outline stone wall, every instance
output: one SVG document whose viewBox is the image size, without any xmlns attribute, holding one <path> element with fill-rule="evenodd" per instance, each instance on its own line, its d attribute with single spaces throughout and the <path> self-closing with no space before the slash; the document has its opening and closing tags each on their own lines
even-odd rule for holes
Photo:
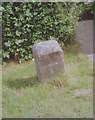
<svg viewBox="0 0 95 120">
<path fill-rule="evenodd" d="M 78 22 L 78 27 L 76 29 L 76 40 L 81 44 L 80 49 L 81 52 L 87 55 L 88 54 L 93 54 L 93 20 L 90 20 L 86 21 Z"/>
</svg>

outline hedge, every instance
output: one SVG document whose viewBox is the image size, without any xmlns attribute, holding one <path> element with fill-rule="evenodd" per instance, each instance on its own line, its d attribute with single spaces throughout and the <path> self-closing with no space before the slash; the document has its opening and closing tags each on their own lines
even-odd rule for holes
<svg viewBox="0 0 95 120">
<path fill-rule="evenodd" d="M 55 38 L 59 43 L 64 44 L 62 43 L 66 44 L 73 40 L 75 31 L 76 21 L 78 20 L 78 16 L 77 15 L 76 16 L 74 11 L 72 12 L 71 13 L 71 9 L 74 5 L 75 8 L 76 3 L 54 2 L 3 2 L 2 5 L 3 9 L 2 18 L 2 52 L 3 60 L 10 59 L 16 59 L 20 63 L 25 61 L 26 60 L 32 59 L 32 45 L 37 42 L 48 40 Z M 77 10 L 76 11 L 78 14 Z"/>
</svg>

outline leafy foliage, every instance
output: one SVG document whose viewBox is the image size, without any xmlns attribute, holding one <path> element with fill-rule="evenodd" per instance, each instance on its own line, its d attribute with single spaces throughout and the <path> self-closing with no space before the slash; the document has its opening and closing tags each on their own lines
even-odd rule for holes
<svg viewBox="0 0 95 120">
<path fill-rule="evenodd" d="M 64 43 L 66 44 L 73 40 L 74 40 L 75 26 L 77 21 L 80 14 L 79 13 L 80 6 L 82 5 L 81 9 L 82 8 L 84 8 L 82 4 L 78 4 L 78 9 L 75 6 L 77 5 L 77 3 L 60 2 L 56 3 L 58 2 L 3 2 L 2 5 L 3 10 L 2 19 L 2 44 L 2 49 L 3 59 L 14 59 L 19 61 L 19 63 L 23 62 L 26 60 L 32 59 L 32 46 L 34 43 L 55 38 L 59 41 L 58 42 L 62 44 Z M 73 8 L 74 6 L 74 10 L 72 13 L 71 8 Z"/>
<path fill-rule="evenodd" d="M 74 4 L 73 9 L 73 14 L 77 16 L 79 21 L 89 20 L 94 18 L 94 13 L 95 3 L 93 2 L 91 2 L 91 0 L 88 1 L 90 2 L 78 2 Z"/>
<path fill-rule="evenodd" d="M 70 40 L 74 33 L 74 27 L 75 24 L 72 22 L 73 18 L 72 16 L 68 14 L 71 7 L 71 4 L 67 3 L 54 3 L 50 2 L 46 3 L 42 2 L 26 3 L 27 2 L 20 3 L 14 2 L 16 3 L 9 2 L 11 3 L 2 3 L 2 5 L 4 9 L 2 17 L 3 19 L 2 23 L 3 27 L 3 33 L 2 31 L 3 40 L 2 38 L 3 54 L 3 59 L 8 58 L 6 59 L 15 58 L 15 55 L 19 61 L 19 62 L 23 62 L 25 60 L 31 59 L 32 57 L 32 45 L 36 42 L 42 41 L 44 40 L 48 40 L 54 37 L 55 38 L 60 41 L 65 41 L 63 42 L 70 41 Z M 63 10 L 59 9 L 62 8 Z"/>
</svg>

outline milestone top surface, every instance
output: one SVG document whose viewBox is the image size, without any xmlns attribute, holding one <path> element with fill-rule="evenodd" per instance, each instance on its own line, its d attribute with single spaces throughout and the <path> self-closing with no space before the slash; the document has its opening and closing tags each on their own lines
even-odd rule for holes
<svg viewBox="0 0 95 120">
<path fill-rule="evenodd" d="M 62 52 L 62 50 L 60 46 L 56 40 L 49 40 L 47 41 L 46 41 L 34 44 L 32 49 L 33 51 L 34 56 L 36 57 L 40 57 L 44 55 L 47 55 L 52 53 L 59 52 L 59 51 Z"/>
</svg>

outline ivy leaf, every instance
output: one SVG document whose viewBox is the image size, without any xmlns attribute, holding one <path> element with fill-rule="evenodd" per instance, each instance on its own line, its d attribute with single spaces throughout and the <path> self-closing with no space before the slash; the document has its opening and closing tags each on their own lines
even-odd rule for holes
<svg viewBox="0 0 95 120">
<path fill-rule="evenodd" d="M 10 31 L 10 28 L 5 28 L 5 31 Z"/>
<path fill-rule="evenodd" d="M 32 59 L 32 54 L 29 54 L 29 59 Z"/>
<path fill-rule="evenodd" d="M 18 26 L 18 24 L 16 23 L 13 25 Z"/>
<path fill-rule="evenodd" d="M 0 11 L 4 10 L 4 7 L 0 6 Z"/>
<path fill-rule="evenodd" d="M 20 33 L 17 29 L 16 34 L 18 36 L 20 36 Z"/>
<path fill-rule="evenodd" d="M 4 45 L 8 47 L 10 47 L 11 43 L 8 41 L 9 42 L 5 42 Z"/>
<path fill-rule="evenodd" d="M 28 60 L 28 56 L 25 56 L 25 59 Z"/>
<path fill-rule="evenodd" d="M 3 54 L 4 59 L 5 58 L 9 58 L 9 54 L 10 53 L 6 52 L 4 53 Z"/>
<path fill-rule="evenodd" d="M 30 15 L 30 11 L 31 10 L 27 9 L 26 14 L 26 16 L 30 16 L 31 14 Z"/>
<path fill-rule="evenodd" d="M 15 42 L 17 45 L 23 41 L 21 40 L 16 40 Z"/>
<path fill-rule="evenodd" d="M 8 36 L 12 36 L 11 32 L 6 35 Z"/>
<path fill-rule="evenodd" d="M 37 12 L 34 12 L 34 15 L 37 15 Z"/>
<path fill-rule="evenodd" d="M 15 7 L 16 11 L 18 11 L 20 9 L 17 7 Z"/>
</svg>

